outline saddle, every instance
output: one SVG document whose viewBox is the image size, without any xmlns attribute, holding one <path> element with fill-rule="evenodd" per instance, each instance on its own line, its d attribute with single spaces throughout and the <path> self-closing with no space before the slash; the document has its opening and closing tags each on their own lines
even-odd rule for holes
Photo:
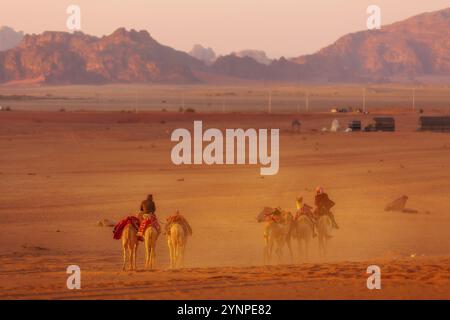
<svg viewBox="0 0 450 320">
<path fill-rule="evenodd" d="M 304 204 L 296 213 L 295 217 L 293 218 L 297 221 L 299 217 L 304 216 L 308 217 L 312 222 L 316 222 L 314 221 L 317 220 L 317 216 L 313 210 L 314 208 L 306 204 Z"/>
<path fill-rule="evenodd" d="M 161 230 L 161 229 L 160 225 L 155 215 L 151 214 L 147 216 L 149 217 L 144 218 L 140 224 L 139 227 L 138 236 L 138 240 L 140 241 L 144 241 L 143 235 L 148 227 L 151 226 L 156 229 L 159 234 Z"/>
<path fill-rule="evenodd" d="M 113 239 L 117 240 L 121 239 L 123 231 L 124 228 L 129 224 L 131 224 L 137 231 L 139 227 L 139 223 L 140 223 L 138 218 L 134 216 L 127 216 L 120 221 L 114 226 L 113 233 Z"/>
</svg>

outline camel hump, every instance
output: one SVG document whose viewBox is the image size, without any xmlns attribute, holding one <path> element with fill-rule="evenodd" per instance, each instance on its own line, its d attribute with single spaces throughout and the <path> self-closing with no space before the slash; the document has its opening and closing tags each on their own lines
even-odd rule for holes
<svg viewBox="0 0 450 320">
<path fill-rule="evenodd" d="M 167 218 L 166 230 L 167 234 L 170 234 L 170 230 L 172 229 L 172 226 L 177 225 L 181 226 L 181 227 L 186 235 L 191 236 L 192 236 L 193 232 L 192 233 L 192 228 L 185 217 L 183 215 L 179 214 L 175 214 Z"/>
</svg>

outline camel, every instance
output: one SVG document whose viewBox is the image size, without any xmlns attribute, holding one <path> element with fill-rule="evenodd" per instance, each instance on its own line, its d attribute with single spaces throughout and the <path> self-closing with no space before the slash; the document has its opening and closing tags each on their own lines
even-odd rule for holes
<svg viewBox="0 0 450 320">
<path fill-rule="evenodd" d="M 283 249 L 284 245 L 287 245 L 289 252 L 291 261 L 293 261 L 293 255 L 291 243 L 291 239 L 293 223 L 293 217 L 290 212 L 282 211 L 280 217 L 280 221 L 276 222 L 272 220 L 266 222 L 264 228 L 264 248 L 263 255 L 264 263 L 267 264 L 271 263 L 274 248 L 279 262 L 281 262 Z M 269 208 L 265 208 L 262 212 L 274 212 Z M 258 221 L 263 221 L 261 213 L 258 217 Z"/>
<path fill-rule="evenodd" d="M 264 250 L 264 264 L 268 264 L 271 263 L 273 251 L 275 247 L 275 252 L 278 258 L 278 261 L 281 261 L 282 257 L 282 250 L 284 243 L 285 237 L 284 228 L 279 223 L 273 222 L 267 222 L 264 228 L 264 239 L 265 243 Z"/>
<path fill-rule="evenodd" d="M 328 215 L 322 215 L 319 219 L 317 225 L 318 234 L 319 246 L 319 253 L 321 257 L 325 257 L 327 252 L 327 247 L 329 239 L 331 239 L 331 233 L 332 225 L 331 220 Z"/>
<path fill-rule="evenodd" d="M 139 242 L 137 236 L 137 231 L 134 226 L 130 223 L 124 227 L 121 237 L 122 242 L 123 254 L 123 270 L 126 271 L 127 260 L 129 260 L 130 266 L 130 270 L 136 270 L 136 255 Z"/>
<path fill-rule="evenodd" d="M 143 236 L 144 238 L 144 242 L 146 251 L 145 262 L 145 268 L 149 269 L 153 269 L 155 265 L 156 251 L 156 245 L 159 234 L 158 230 L 154 227 L 150 225 L 146 228 L 146 229 Z"/>
<path fill-rule="evenodd" d="M 187 240 L 187 235 L 184 230 L 181 224 L 177 223 L 172 223 L 169 228 L 169 232 L 167 238 L 169 250 L 170 258 L 170 268 L 173 269 L 180 267 L 184 265 L 184 256 Z"/>
<path fill-rule="evenodd" d="M 313 223 L 307 216 L 303 215 L 296 220 L 295 225 L 295 237 L 297 238 L 299 254 L 300 259 L 305 258 L 303 259 L 308 259 L 309 247 L 310 242 L 313 236 Z"/>
</svg>

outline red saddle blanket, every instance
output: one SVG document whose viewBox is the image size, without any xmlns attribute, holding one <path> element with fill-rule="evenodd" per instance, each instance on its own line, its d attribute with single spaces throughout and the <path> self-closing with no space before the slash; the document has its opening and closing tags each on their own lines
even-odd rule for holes
<svg viewBox="0 0 450 320">
<path fill-rule="evenodd" d="M 271 221 L 278 223 L 282 221 L 282 219 L 281 215 L 277 214 L 270 213 L 266 213 L 264 217 L 264 221 L 267 222 L 273 222 Z"/>
<path fill-rule="evenodd" d="M 126 226 L 131 223 L 136 230 L 139 228 L 139 220 L 137 217 L 133 216 L 130 216 L 123 218 L 121 221 L 116 224 L 113 230 L 113 239 L 119 240 L 122 236 L 123 230 L 125 227 Z"/>
<path fill-rule="evenodd" d="M 156 229 L 159 234 L 161 230 L 161 229 L 160 225 L 155 215 L 151 214 L 148 217 L 148 218 L 143 219 L 139 227 L 138 238 L 140 241 L 144 241 L 143 236 L 146 230 L 149 226 L 151 226 Z"/>
</svg>

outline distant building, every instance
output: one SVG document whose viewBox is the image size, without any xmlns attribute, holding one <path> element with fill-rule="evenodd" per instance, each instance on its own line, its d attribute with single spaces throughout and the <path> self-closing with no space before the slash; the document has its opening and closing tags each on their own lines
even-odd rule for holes
<svg viewBox="0 0 450 320">
<path fill-rule="evenodd" d="M 375 131 L 395 131 L 395 119 L 391 117 L 376 117 L 374 118 L 375 124 Z"/>
<path fill-rule="evenodd" d="M 420 128 L 418 128 L 422 131 L 431 131 L 446 132 L 450 132 L 450 116 L 422 116 L 419 120 Z"/>
</svg>

